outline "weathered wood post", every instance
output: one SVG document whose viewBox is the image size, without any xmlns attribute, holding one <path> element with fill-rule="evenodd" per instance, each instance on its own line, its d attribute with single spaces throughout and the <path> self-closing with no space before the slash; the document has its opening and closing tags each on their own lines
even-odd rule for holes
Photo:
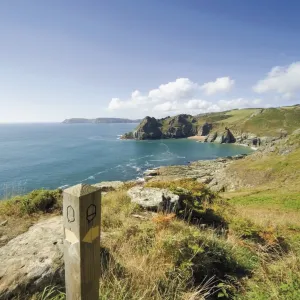
<svg viewBox="0 0 300 300">
<path fill-rule="evenodd" d="M 64 254 L 65 270 L 66 296 L 67 300 L 99 300 L 99 295 L 100 258 L 100 225 L 101 203 L 101 191 L 97 188 L 89 185 L 79 184 L 64 190 L 63 195 L 63 215 L 64 237 Z"/>
</svg>

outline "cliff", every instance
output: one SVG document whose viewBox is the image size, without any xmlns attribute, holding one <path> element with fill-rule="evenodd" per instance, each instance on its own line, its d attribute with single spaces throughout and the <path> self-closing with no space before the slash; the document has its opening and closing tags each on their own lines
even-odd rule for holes
<svg viewBox="0 0 300 300">
<path fill-rule="evenodd" d="M 191 115 L 182 114 L 174 117 L 168 117 L 161 119 L 157 119 L 148 116 L 142 120 L 138 126 L 132 133 L 128 133 L 124 134 L 123 138 L 132 138 L 141 140 L 150 139 L 158 139 L 179 138 L 183 138 L 195 135 L 197 134 L 197 120 Z"/>
<path fill-rule="evenodd" d="M 263 108 L 247 109 L 238 109 L 215 113 L 210 113 L 194 116 L 183 114 L 172 117 L 168 117 L 161 119 L 146 117 L 133 132 L 125 134 L 122 138 L 132 138 L 141 140 L 150 139 L 184 138 L 196 135 L 205 136 L 204 142 L 229 143 L 240 143 L 252 146 L 258 146 L 268 144 L 275 140 L 280 139 L 290 134 L 300 126 L 300 105 L 293 105 L 295 106 L 261 109 Z"/>
</svg>

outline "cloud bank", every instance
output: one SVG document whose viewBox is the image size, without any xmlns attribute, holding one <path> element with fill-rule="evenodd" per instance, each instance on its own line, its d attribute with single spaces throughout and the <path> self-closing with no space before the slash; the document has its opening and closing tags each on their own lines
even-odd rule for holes
<svg viewBox="0 0 300 300">
<path fill-rule="evenodd" d="M 139 117 L 143 117 L 146 113 L 158 117 L 166 116 L 168 114 L 174 114 L 183 113 L 196 114 L 210 112 L 215 112 L 234 109 L 260 107 L 270 107 L 270 101 L 272 105 L 277 104 L 278 99 L 285 101 L 296 95 L 300 90 L 300 62 L 295 62 L 287 66 L 274 66 L 265 77 L 257 82 L 252 88 L 250 83 L 247 94 L 242 97 L 232 96 L 236 81 L 230 77 L 219 77 L 212 81 L 201 83 L 195 82 L 188 78 L 178 78 L 174 81 L 159 85 L 157 88 L 152 89 L 145 93 L 136 90 L 131 93 L 130 97 L 124 100 L 119 98 L 112 98 L 107 106 L 110 111 L 119 111 L 130 115 L 134 114 Z M 263 94 L 272 93 L 275 95 L 268 98 L 262 98 Z M 254 95 L 259 93 L 259 97 Z"/>
<path fill-rule="evenodd" d="M 231 77 L 220 77 L 222 78 L 218 78 L 214 81 L 205 83 L 199 88 L 203 90 L 206 95 L 211 95 L 215 94 L 219 92 L 226 92 L 230 91 L 233 87 L 235 83 L 235 81 L 231 79 L 229 78 Z"/>
<path fill-rule="evenodd" d="M 300 61 L 292 63 L 288 66 L 276 66 L 272 68 L 265 78 L 259 81 L 254 85 L 253 90 L 257 93 L 261 94 L 271 92 L 281 95 L 283 98 L 288 99 L 294 96 L 296 92 L 300 92 Z"/>
<path fill-rule="evenodd" d="M 174 81 L 165 84 L 161 84 L 158 88 L 150 90 L 147 94 L 143 94 L 138 90 L 132 91 L 130 98 L 126 100 L 122 100 L 119 98 L 112 98 L 107 108 L 112 111 L 121 110 L 127 110 L 139 108 L 143 111 L 154 112 L 183 112 L 202 109 L 204 111 L 210 110 L 215 111 L 222 109 L 208 101 L 202 100 L 197 100 L 196 97 L 199 93 L 203 93 L 207 95 L 215 94 L 220 92 L 224 93 L 230 91 L 235 81 L 227 77 L 221 77 L 212 82 L 209 82 L 201 85 L 187 78 L 179 78 Z"/>
</svg>

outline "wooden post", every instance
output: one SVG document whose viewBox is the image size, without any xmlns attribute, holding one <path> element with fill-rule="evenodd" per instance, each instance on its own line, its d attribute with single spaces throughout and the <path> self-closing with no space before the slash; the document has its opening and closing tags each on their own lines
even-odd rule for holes
<svg viewBox="0 0 300 300">
<path fill-rule="evenodd" d="M 101 203 L 101 191 L 97 188 L 89 185 L 79 184 L 63 191 L 63 214 L 64 236 L 64 254 L 65 270 L 66 300 L 99 300 L 99 295 L 100 258 L 100 225 Z"/>
</svg>

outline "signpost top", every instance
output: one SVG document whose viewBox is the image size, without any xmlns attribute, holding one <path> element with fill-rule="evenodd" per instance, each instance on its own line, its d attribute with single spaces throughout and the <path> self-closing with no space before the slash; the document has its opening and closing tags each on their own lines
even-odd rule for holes
<svg viewBox="0 0 300 300">
<path fill-rule="evenodd" d="M 66 193 L 73 196 L 77 197 L 81 197 L 92 193 L 98 191 L 100 191 L 100 188 L 95 187 L 87 184 L 83 184 L 81 183 L 71 187 L 64 190 L 64 193 Z"/>
</svg>

